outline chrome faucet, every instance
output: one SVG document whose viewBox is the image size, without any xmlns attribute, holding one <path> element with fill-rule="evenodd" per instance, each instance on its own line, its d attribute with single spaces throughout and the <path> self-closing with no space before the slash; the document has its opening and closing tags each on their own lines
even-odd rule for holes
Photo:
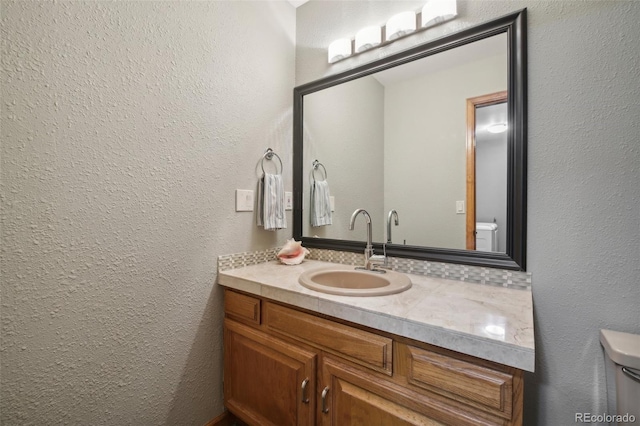
<svg viewBox="0 0 640 426">
<path fill-rule="evenodd" d="M 349 229 L 353 231 L 356 218 L 361 212 L 365 218 L 367 225 L 367 241 L 364 253 L 364 266 L 356 269 L 363 269 L 374 272 L 385 273 L 384 270 L 375 269 L 374 265 L 380 263 L 380 256 L 374 256 L 374 253 L 372 245 L 372 223 L 371 218 L 369 214 L 366 210 L 362 209 L 356 209 L 352 215 L 350 221 Z"/>
<path fill-rule="evenodd" d="M 399 224 L 399 220 L 397 210 L 393 209 L 389 211 L 387 221 L 387 242 L 388 244 L 392 243 L 392 230 L 391 223 L 392 217 L 395 217 L 395 225 L 398 226 Z"/>
</svg>

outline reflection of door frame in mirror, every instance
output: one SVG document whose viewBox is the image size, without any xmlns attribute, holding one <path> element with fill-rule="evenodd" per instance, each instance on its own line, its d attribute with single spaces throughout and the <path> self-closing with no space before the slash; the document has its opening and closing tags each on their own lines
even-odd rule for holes
<svg viewBox="0 0 640 426">
<path fill-rule="evenodd" d="M 336 250 L 362 253 L 366 245 L 364 241 L 319 238 L 303 235 L 303 197 L 304 179 L 303 172 L 304 96 L 325 89 L 396 66 L 503 33 L 507 33 L 508 71 L 507 91 L 508 95 L 508 128 L 507 201 L 506 252 L 488 252 L 395 244 L 386 244 L 386 256 L 517 270 L 526 270 L 526 151 L 527 81 L 526 8 L 513 13 L 479 24 L 371 62 L 295 87 L 293 96 L 293 237 L 309 248 Z M 374 243 L 374 248 L 379 254 L 383 252 L 382 243 Z"/>
<path fill-rule="evenodd" d="M 507 102 L 507 91 L 503 91 L 467 99 L 466 120 L 467 129 L 466 132 L 466 246 L 467 250 L 476 250 L 476 186 L 475 182 L 476 172 L 476 154 L 475 150 L 476 144 L 476 109 L 479 107 L 488 106 Z"/>
</svg>

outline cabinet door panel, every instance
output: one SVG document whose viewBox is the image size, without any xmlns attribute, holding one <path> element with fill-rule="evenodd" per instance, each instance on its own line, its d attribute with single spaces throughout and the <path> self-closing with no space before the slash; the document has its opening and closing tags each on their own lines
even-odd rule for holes
<svg viewBox="0 0 640 426">
<path fill-rule="evenodd" d="M 400 426 L 420 425 L 431 426 L 443 425 L 423 415 L 400 405 L 373 392 L 355 385 L 347 381 L 336 378 L 332 383 L 334 394 L 332 400 L 332 406 L 333 410 L 331 418 L 334 425 Z"/>
<path fill-rule="evenodd" d="M 315 384 L 316 354 L 301 349 L 229 320 L 225 320 L 224 396 L 226 405 L 231 412 L 250 425 L 314 425 L 315 397 L 313 391 Z M 301 385 L 308 379 L 305 393 Z"/>
<path fill-rule="evenodd" d="M 361 370 L 347 365 L 337 359 L 323 356 L 318 391 L 328 387 L 327 401 L 318 403 L 319 424 L 323 426 L 377 425 L 382 426 L 393 426 L 416 425 L 426 426 L 441 425 L 469 426 L 490 425 L 505 425 L 504 419 L 493 419 L 467 411 L 427 395 L 415 392 L 393 382 L 380 379 Z M 323 405 L 327 407 L 327 412 L 322 411 Z"/>
</svg>

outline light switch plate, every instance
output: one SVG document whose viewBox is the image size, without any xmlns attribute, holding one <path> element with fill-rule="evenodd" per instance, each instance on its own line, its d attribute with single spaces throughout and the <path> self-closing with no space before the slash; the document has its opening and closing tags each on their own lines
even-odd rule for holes
<svg viewBox="0 0 640 426">
<path fill-rule="evenodd" d="M 254 190 L 246 190 L 236 189 L 236 212 L 247 211 L 254 211 Z"/>
<path fill-rule="evenodd" d="M 292 210 L 292 192 L 285 192 L 285 210 L 289 210 L 288 211 Z"/>
<path fill-rule="evenodd" d="M 330 207 L 332 212 L 336 211 L 335 210 L 335 198 L 334 196 L 330 196 Z"/>
<path fill-rule="evenodd" d="M 465 212 L 465 202 L 463 201 L 456 201 L 456 214 L 464 214 Z"/>
</svg>

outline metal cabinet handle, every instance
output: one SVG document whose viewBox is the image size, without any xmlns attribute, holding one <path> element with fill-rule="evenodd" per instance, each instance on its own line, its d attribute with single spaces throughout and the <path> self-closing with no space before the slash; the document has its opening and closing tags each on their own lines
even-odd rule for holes
<svg viewBox="0 0 640 426">
<path fill-rule="evenodd" d="M 309 399 L 307 396 L 307 392 L 306 388 L 309 382 L 309 378 L 305 378 L 302 383 L 301 387 L 302 393 L 302 402 L 307 404 L 309 403 Z"/>
<path fill-rule="evenodd" d="M 639 382 L 640 382 L 640 374 L 636 373 L 625 367 L 622 367 L 622 372 L 631 378 Z"/>
<path fill-rule="evenodd" d="M 322 413 L 327 413 L 329 412 L 329 408 L 326 405 L 326 398 L 329 391 L 329 387 L 325 387 L 322 392 L 321 396 L 322 406 Z"/>
</svg>

